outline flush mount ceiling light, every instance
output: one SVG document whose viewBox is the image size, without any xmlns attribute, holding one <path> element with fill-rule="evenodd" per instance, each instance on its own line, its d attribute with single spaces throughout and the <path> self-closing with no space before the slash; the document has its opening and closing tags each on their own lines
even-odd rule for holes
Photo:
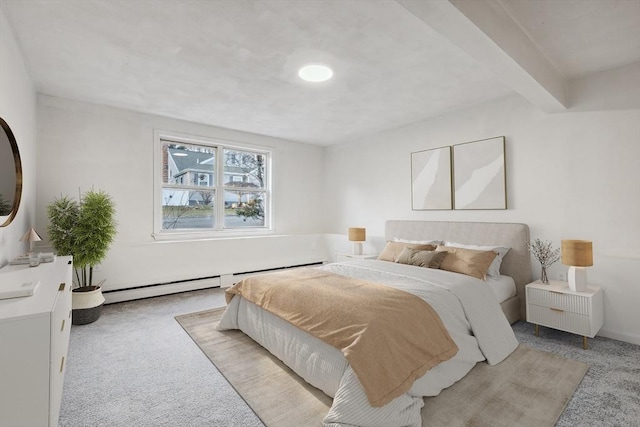
<svg viewBox="0 0 640 427">
<path fill-rule="evenodd" d="M 321 64 L 311 64 L 304 66 L 298 71 L 298 75 L 301 79 L 306 81 L 315 83 L 322 82 L 326 81 L 332 78 L 333 74 L 332 69 L 325 65 Z"/>
</svg>

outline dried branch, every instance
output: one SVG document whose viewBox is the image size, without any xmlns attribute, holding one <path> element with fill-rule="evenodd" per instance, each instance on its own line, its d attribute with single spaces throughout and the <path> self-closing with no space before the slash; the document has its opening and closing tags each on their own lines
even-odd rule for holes
<svg viewBox="0 0 640 427">
<path fill-rule="evenodd" d="M 532 245 L 529 241 L 527 245 L 529 251 L 540 263 L 542 267 L 549 267 L 560 259 L 560 248 L 553 249 L 551 241 L 541 241 L 540 239 L 536 239 Z"/>
</svg>

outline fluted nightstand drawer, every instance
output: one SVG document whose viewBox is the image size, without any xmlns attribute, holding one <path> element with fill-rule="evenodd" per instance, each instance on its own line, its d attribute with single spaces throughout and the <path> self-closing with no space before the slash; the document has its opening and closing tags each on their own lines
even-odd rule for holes
<svg viewBox="0 0 640 427">
<path fill-rule="evenodd" d="M 552 308 L 534 305 L 528 305 L 528 321 L 535 324 L 590 337 L 594 337 L 597 331 L 593 331 L 589 316 L 584 315 Z"/>
<path fill-rule="evenodd" d="M 557 309 L 587 316 L 591 313 L 591 298 L 580 295 L 557 292 L 552 289 L 547 290 L 532 288 L 527 288 L 527 300 L 529 304 Z"/>
</svg>

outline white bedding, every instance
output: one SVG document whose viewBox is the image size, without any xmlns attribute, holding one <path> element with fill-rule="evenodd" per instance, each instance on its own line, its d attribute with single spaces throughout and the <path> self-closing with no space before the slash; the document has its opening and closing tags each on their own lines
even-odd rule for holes
<svg viewBox="0 0 640 427">
<path fill-rule="evenodd" d="M 240 297 L 233 297 L 218 326 L 219 330 L 240 329 L 280 359 L 308 382 L 335 399 L 323 422 L 324 426 L 421 426 L 420 409 L 423 405 L 422 396 L 433 396 L 460 379 L 479 361 L 486 359 L 491 364 L 499 363 L 517 347 L 517 342 L 509 324 L 506 320 L 490 287 L 478 279 L 454 273 L 374 260 L 359 260 L 345 263 L 328 264 L 319 268 L 343 275 L 385 284 L 414 294 L 426 300 L 436 310 L 460 351 L 453 358 L 436 366 L 415 382 L 410 391 L 380 408 L 370 407 L 361 385 L 340 351 L 311 336 L 268 312 Z"/>
<path fill-rule="evenodd" d="M 501 275 L 497 277 L 493 276 L 487 276 L 486 284 L 490 287 L 499 304 L 515 296 L 516 294 L 516 287 L 514 279 L 508 276 Z"/>
</svg>

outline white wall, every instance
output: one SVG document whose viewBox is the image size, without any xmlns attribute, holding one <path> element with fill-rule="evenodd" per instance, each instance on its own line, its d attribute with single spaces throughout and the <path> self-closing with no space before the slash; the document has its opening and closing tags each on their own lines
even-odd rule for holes
<svg viewBox="0 0 640 427">
<path fill-rule="evenodd" d="M 4 15 L 0 12 L 0 115 L 10 124 L 18 141 L 24 168 L 24 194 L 18 215 L 12 224 L 0 230 L 0 266 L 28 247 L 17 239 L 33 224 L 46 239 L 46 206 L 54 197 L 94 186 L 113 194 L 118 210 L 119 233 L 98 278 L 107 278 L 106 290 L 323 260 L 326 248 L 320 234 L 326 232 L 332 249 L 350 250 L 345 235 L 348 226 L 366 226 L 369 252 L 381 248 L 384 219 L 507 221 L 529 223 L 532 237 L 552 240 L 556 246 L 563 237 L 594 240 L 594 265 L 589 271 L 590 282 L 605 288 L 605 326 L 601 334 L 640 344 L 640 167 L 640 68 L 637 64 L 571 82 L 572 109 L 565 113 L 547 115 L 516 96 L 338 146 L 323 148 L 43 95 L 37 100 L 38 136 L 36 157 L 36 93 Z M 247 239 L 207 240 L 187 242 L 155 242 L 151 236 L 153 230 L 152 187 L 153 132 L 154 128 L 272 146 L 277 149 L 275 218 L 278 236 Z M 410 152 L 485 138 L 504 135 L 507 142 L 508 211 L 410 211 Z M 551 270 L 552 277 L 565 268 L 557 263 Z"/>
<path fill-rule="evenodd" d="M 118 235 L 98 275 L 98 279 L 107 278 L 104 291 L 189 279 L 313 262 L 325 259 L 321 238 L 316 233 L 321 232 L 321 209 L 323 148 L 319 147 L 113 108 L 47 96 L 38 95 L 39 138 L 37 224 L 45 239 L 48 222 L 46 207 L 54 198 L 64 194 L 77 197 L 79 187 L 84 191 L 93 186 L 112 194 L 117 210 Z M 228 140 L 274 147 L 273 164 L 274 217 L 277 235 L 265 237 L 199 240 L 176 242 L 157 241 L 153 239 L 153 145 L 154 128 Z"/>
<path fill-rule="evenodd" d="M 566 113 L 546 114 L 515 96 L 327 149 L 325 157 L 325 202 L 327 206 L 325 231 L 343 235 L 349 226 L 367 227 L 369 251 L 381 248 L 385 219 L 522 222 L 530 225 L 531 237 L 550 241 L 558 248 L 562 238 L 592 239 L 594 247 L 594 265 L 588 272 L 590 282 L 605 289 L 605 324 L 600 334 L 640 344 L 640 180 L 640 84 L 637 64 L 634 73 L 627 73 L 629 84 L 600 102 L 584 92 L 574 95 L 574 108 Z M 502 135 L 506 136 L 508 210 L 460 211 L 412 211 L 410 203 L 410 153 L 417 151 Z M 589 88 L 590 92 L 602 95 L 606 91 L 593 88 L 603 81 L 617 81 L 619 69 L 612 80 L 600 74 L 573 85 Z M 568 268 L 557 262 L 550 271 L 552 280 Z M 332 249 L 345 249 L 344 239 L 335 238 L 328 243 Z M 532 259 L 535 274 L 539 277 L 539 264 Z"/>
<path fill-rule="evenodd" d="M 24 60 L 2 10 L 0 8 L 0 115 L 12 129 L 20 152 L 23 170 L 23 191 L 20 205 L 17 214 L 12 223 L 5 227 L 0 228 L 0 267 L 7 264 L 9 260 L 22 253 L 28 249 L 28 243 L 18 241 L 23 235 L 35 222 L 36 176 L 36 95 L 35 88 L 25 66 Z"/>
</svg>

